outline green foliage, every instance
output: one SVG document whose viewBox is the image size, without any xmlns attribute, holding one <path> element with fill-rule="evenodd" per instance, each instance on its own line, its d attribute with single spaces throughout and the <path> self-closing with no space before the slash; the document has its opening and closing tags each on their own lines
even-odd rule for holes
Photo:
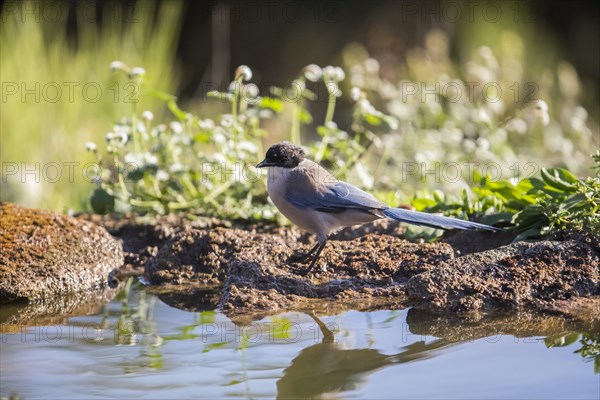
<svg viewBox="0 0 600 400">
<path fill-rule="evenodd" d="M 423 45 L 408 49 L 404 62 L 382 63 L 371 57 L 363 44 L 350 43 L 343 52 L 344 67 L 349 71 L 348 86 L 359 88 L 368 95 L 374 105 L 397 119 L 400 128 L 381 135 L 364 159 L 379 169 L 377 189 L 398 191 L 401 198 L 408 198 L 425 186 L 429 189 L 459 195 L 459 189 L 473 185 L 471 169 L 475 169 L 484 175 L 490 167 L 496 180 L 534 176 L 541 166 L 555 166 L 565 168 L 577 176 L 588 174 L 591 161 L 587 154 L 599 145 L 597 127 L 581 104 L 584 94 L 595 89 L 584 88 L 573 65 L 563 61 L 549 60 L 545 63 L 538 61 L 546 56 L 538 43 L 507 28 L 501 30 L 495 26 L 491 35 L 464 34 L 463 41 L 453 42 L 442 30 L 431 30 L 425 37 Z M 444 179 L 444 166 L 456 164 L 460 173 L 457 179 Z M 460 26 L 461 31 L 479 28 L 474 26 Z M 438 171 L 430 175 L 426 171 Z"/>
<path fill-rule="evenodd" d="M 559 347 L 565 347 L 573 344 L 577 342 L 582 346 L 573 352 L 580 354 L 583 359 L 589 362 L 593 362 L 594 374 L 600 374 L 600 333 L 596 332 L 585 332 L 583 333 L 572 332 L 564 334 L 549 336 L 544 339 L 544 343 L 548 348 Z"/>
<path fill-rule="evenodd" d="M 229 105 L 230 112 L 213 118 L 202 119 L 179 108 L 173 96 L 151 89 L 145 79 L 145 70 L 131 67 L 117 61 L 111 64 L 116 72 L 123 72 L 126 78 L 140 88 L 140 96 L 162 99 L 176 119 L 166 124 L 155 122 L 153 114 L 148 111 L 140 113 L 135 105 L 130 117 L 120 120 L 106 136 L 106 147 L 101 152 L 93 142 L 85 146 L 95 155 L 102 171 L 97 180 L 98 187 L 92 195 L 91 204 L 95 212 L 101 213 L 113 210 L 155 214 L 162 214 L 183 210 L 226 218 L 271 220 L 277 215 L 267 200 L 266 187 L 258 169 L 254 167 L 264 156 L 262 141 L 268 133 L 262 127 L 263 123 L 290 106 L 294 109 L 290 139 L 300 143 L 299 125 L 313 119 L 303 105 L 303 99 L 315 99 L 304 85 L 306 77 L 326 85 L 329 97 L 325 122 L 316 129 L 322 136 L 321 143 L 307 147 L 312 158 L 335 167 L 340 178 L 353 167 L 359 167 L 361 155 L 374 137 L 376 130 L 394 128 L 394 119 L 374 109 L 362 93 L 357 97 L 354 114 L 353 134 L 340 130 L 333 121 L 336 98 L 341 94 L 337 83 L 345 77 L 341 68 L 327 67 L 309 66 L 302 76 L 295 81 L 301 92 L 300 100 L 290 102 L 282 89 L 274 88 L 275 97 L 261 97 L 257 86 L 250 82 L 253 72 L 246 66 L 239 66 L 227 92 L 208 92 L 209 97 Z"/>
<path fill-rule="evenodd" d="M 227 104 L 230 112 L 213 118 L 202 119 L 179 108 L 174 97 L 149 88 L 143 69 L 130 67 L 120 62 L 114 62 L 111 66 L 141 88 L 139 96 L 157 98 L 165 102 L 175 119 L 168 123 L 156 123 L 151 112 L 138 113 L 136 102 L 130 117 L 121 120 L 106 137 L 106 152 L 101 154 L 93 142 L 86 145 L 94 153 L 102 168 L 91 202 L 93 209 L 100 213 L 115 210 L 162 214 L 182 210 L 225 218 L 271 220 L 278 214 L 267 201 L 265 183 L 254 165 L 263 158 L 262 140 L 268 135 L 262 127 L 264 122 L 292 108 L 290 140 L 301 143 L 300 126 L 313 120 L 304 102 L 315 100 L 314 92 L 306 87 L 307 82 L 325 84 L 328 97 L 327 110 L 324 122 L 315 129 L 322 139 L 307 146 L 310 157 L 333 170 L 338 178 L 343 179 L 354 173 L 362 187 L 374 187 L 374 181 L 365 164 L 365 154 L 380 137 L 397 128 L 397 119 L 377 110 L 367 98 L 366 92 L 354 87 L 352 91 L 353 107 L 351 133 L 340 129 L 333 120 L 336 100 L 342 94 L 338 84 L 344 79 L 344 72 L 338 67 L 308 66 L 292 85 L 299 91 L 293 97 L 280 88 L 272 88 L 273 97 L 261 97 L 257 86 L 250 82 L 253 72 L 246 66 L 239 66 L 227 92 L 209 92 L 209 97 Z M 519 180 L 493 179 L 474 170 L 470 192 L 464 187 L 458 196 L 437 191 L 417 193 L 411 203 L 417 210 L 442 213 L 460 218 L 480 217 L 483 223 L 506 227 L 518 234 L 517 240 L 538 237 L 562 229 L 584 230 L 597 234 L 600 230 L 600 176 L 580 180 L 564 168 L 549 168 L 540 170 L 540 176 Z M 422 228 L 410 228 L 407 238 L 435 239 L 441 231 Z M 391 204 L 398 203 L 398 195 L 390 191 L 375 192 L 381 198 Z"/>
<path fill-rule="evenodd" d="M 239 68 L 228 92 L 210 92 L 210 97 L 229 103 L 231 112 L 212 119 L 202 119 L 180 109 L 175 102 L 174 97 L 148 88 L 143 77 L 131 76 L 129 67 L 122 63 L 114 62 L 126 76 L 140 86 L 142 96 L 156 97 L 166 102 L 175 119 L 166 124 L 155 122 L 153 114 L 147 111 L 138 114 L 134 108 L 131 117 L 122 119 L 107 135 L 105 152 L 99 153 L 94 144 L 88 146 L 96 155 L 102 171 L 98 184 L 102 190 L 115 199 L 117 211 L 133 210 L 137 212 L 163 214 L 180 210 L 192 210 L 205 215 L 217 215 L 224 218 L 251 218 L 270 219 L 274 214 L 266 205 L 266 194 L 252 165 L 257 163 L 263 154 L 261 139 L 267 134 L 260 126 L 261 120 L 272 117 L 273 104 L 259 96 L 257 85 L 245 83 L 251 78 L 251 71 L 245 66 Z M 103 208 L 95 208 L 95 212 L 101 212 Z"/>
<path fill-rule="evenodd" d="M 462 190 L 460 199 L 437 192 L 416 196 L 411 203 L 419 210 L 431 212 L 440 212 L 459 217 L 474 215 L 482 216 L 482 222 L 493 225 L 505 226 L 518 234 L 516 241 L 546 235 L 556 231 L 568 229 L 586 231 L 600 236 L 600 176 L 579 180 L 567 170 L 558 168 L 541 169 L 541 178 L 528 178 L 515 183 L 508 180 L 493 181 L 488 177 L 481 177 L 476 173 L 474 179 L 478 183 L 471 188 L 474 196 L 470 196 L 466 190 Z M 600 166 L 600 159 L 596 158 L 597 166 Z"/>
</svg>

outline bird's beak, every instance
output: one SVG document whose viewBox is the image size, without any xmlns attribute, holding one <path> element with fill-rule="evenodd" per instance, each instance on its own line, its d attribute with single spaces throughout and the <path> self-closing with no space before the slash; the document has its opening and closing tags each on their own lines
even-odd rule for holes
<svg viewBox="0 0 600 400">
<path fill-rule="evenodd" d="M 258 164 L 257 163 L 256 168 L 261 168 L 266 167 L 270 165 L 267 161 L 266 159 L 264 160 Z"/>
</svg>

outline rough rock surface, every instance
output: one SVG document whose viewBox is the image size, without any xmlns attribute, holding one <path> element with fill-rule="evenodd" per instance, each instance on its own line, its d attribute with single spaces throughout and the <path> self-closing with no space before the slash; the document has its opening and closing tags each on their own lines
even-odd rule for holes
<svg viewBox="0 0 600 400">
<path fill-rule="evenodd" d="M 169 240 L 179 233 L 193 228 L 204 229 L 219 226 L 227 226 L 227 222 L 209 218 L 198 218 L 194 220 L 189 220 L 182 215 L 174 214 L 150 218 L 131 215 L 126 215 L 115 218 L 114 216 L 82 213 L 77 218 L 92 222 L 103 227 L 112 235 L 120 239 L 123 245 L 124 259 L 124 267 L 119 271 L 122 276 L 141 275 L 147 262 L 155 256 L 160 248 Z"/>
<path fill-rule="evenodd" d="M 313 308 L 318 299 L 327 299 L 334 309 L 343 306 L 355 308 L 375 304 L 379 307 L 396 308 L 412 305 L 419 309 L 440 313 L 488 312 L 501 310 L 532 309 L 566 313 L 578 298 L 578 309 L 590 309 L 587 297 L 600 294 L 599 250 L 589 241 L 575 240 L 512 244 L 455 258 L 456 249 L 448 243 L 413 243 L 385 234 L 368 234 L 358 237 L 342 232 L 338 237 L 352 240 L 331 240 L 323 252 L 315 270 L 306 277 L 301 272 L 308 266 L 301 258 L 313 245 L 292 229 L 273 232 L 252 231 L 226 228 L 210 229 L 189 229 L 176 235 L 164 245 L 146 267 L 145 278 L 151 284 L 167 284 L 187 290 L 208 285 L 222 289 L 218 307 L 232 317 L 243 316 L 257 318 L 289 309 L 302 310 Z M 206 302 L 194 307 L 192 299 L 177 299 L 186 303 L 188 308 L 206 308 Z M 483 243 L 494 233 L 478 233 L 482 237 L 469 239 Z M 377 226 L 366 226 L 367 232 L 376 231 Z M 507 238 L 493 239 L 502 244 Z M 398 228 L 385 226 L 392 231 Z"/>
<path fill-rule="evenodd" d="M 107 282 L 110 273 L 121 266 L 123 262 L 123 255 L 120 242 L 108 234 L 105 229 L 94 224 L 62 214 L 43 210 L 25 208 L 9 203 L 1 203 L 0 208 L 0 302 L 20 300 L 38 300 L 45 297 L 72 292 L 79 292 L 102 286 Z"/>
<path fill-rule="evenodd" d="M 488 311 L 496 309 L 516 309 L 527 306 L 541 308 L 550 302 L 600 294 L 600 255 L 596 249 L 589 244 L 581 241 L 570 240 L 563 242 L 544 241 L 535 243 L 517 243 L 484 252 L 470 254 L 440 265 L 436 268 L 415 276 L 408 281 L 407 291 L 410 299 L 419 307 L 434 311 L 469 312 Z"/>
<path fill-rule="evenodd" d="M 166 216 L 149 225 L 130 218 L 115 220 L 110 217 L 86 217 L 104 226 L 121 239 L 135 271 L 145 266 L 145 281 L 160 286 L 163 295 L 175 304 L 185 305 L 186 309 L 204 310 L 218 305 L 233 318 L 256 318 L 285 309 L 304 310 L 321 309 L 324 299 L 328 310 L 390 308 L 411 306 L 437 313 L 499 312 L 529 308 L 570 316 L 594 314 L 600 292 L 598 265 L 600 250 L 597 237 L 573 232 L 558 232 L 548 242 L 511 244 L 515 234 L 503 233 L 449 231 L 437 244 L 413 243 L 400 239 L 404 232 L 404 226 L 393 221 L 383 220 L 342 230 L 331 238 L 312 274 L 304 276 L 300 273 L 308 266 L 301 258 L 312 246 L 314 238 L 294 227 L 275 227 L 271 225 L 228 222 L 200 217 Z M 222 293 L 217 302 L 215 292 Z"/>
<path fill-rule="evenodd" d="M 453 250 L 448 244 L 415 244 L 388 235 L 370 234 L 348 241 L 330 241 L 321 256 L 319 267 L 310 276 L 304 276 L 300 273 L 308 266 L 302 262 L 302 257 L 311 247 L 310 243 L 304 243 L 294 236 L 224 228 L 204 230 L 190 230 L 180 233 L 167 242 L 147 264 L 144 279 L 151 284 L 174 284 L 184 288 L 221 284 L 223 288 L 220 305 L 224 311 L 238 314 L 249 313 L 259 315 L 272 313 L 282 309 L 308 307 L 317 299 L 337 300 L 342 303 L 380 302 L 384 299 L 387 305 L 404 303 L 404 288 L 407 281 L 413 275 L 427 270 L 453 257 Z"/>
</svg>

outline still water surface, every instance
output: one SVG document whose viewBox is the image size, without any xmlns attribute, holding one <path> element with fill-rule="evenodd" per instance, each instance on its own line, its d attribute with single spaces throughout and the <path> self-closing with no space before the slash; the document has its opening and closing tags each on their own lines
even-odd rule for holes
<svg viewBox="0 0 600 400">
<path fill-rule="evenodd" d="M 600 375 L 594 373 L 593 357 L 582 357 L 577 351 L 582 347 L 578 333 L 573 332 L 567 337 L 548 339 L 544 336 L 504 334 L 512 322 L 502 321 L 504 328 L 490 327 L 489 336 L 479 327 L 445 326 L 415 317 L 414 310 L 389 310 L 366 312 L 349 311 L 336 315 L 316 315 L 294 312 L 264 318 L 245 325 L 237 325 L 221 313 L 212 311 L 190 312 L 171 307 L 135 283 L 132 290 L 122 293 L 94 315 L 72 317 L 58 324 L 3 330 L 1 338 L 0 396 L 17 394 L 26 399 L 143 398 L 322 398 L 375 399 L 390 398 L 462 399 L 507 398 L 532 399 L 600 399 Z M 540 332 L 554 322 L 541 319 Z M 444 332 L 445 340 L 428 332 Z M 563 347 L 547 347 L 552 340 Z"/>
</svg>

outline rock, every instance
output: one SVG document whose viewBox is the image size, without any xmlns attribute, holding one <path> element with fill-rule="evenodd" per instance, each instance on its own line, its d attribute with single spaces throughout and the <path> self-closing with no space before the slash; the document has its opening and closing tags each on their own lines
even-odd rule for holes
<svg viewBox="0 0 600 400">
<path fill-rule="evenodd" d="M 517 243 L 484 252 L 471 254 L 451 260 L 410 279 L 407 286 L 407 291 L 410 299 L 416 307 L 437 312 L 484 312 L 501 309 L 519 309 L 525 307 L 545 308 L 550 302 L 600 294 L 600 255 L 596 249 L 588 243 L 577 241 L 554 242 L 549 240 L 535 243 Z"/>
<path fill-rule="evenodd" d="M 315 273 L 308 276 L 299 274 L 308 266 L 300 260 L 311 246 L 284 235 L 261 233 L 235 229 L 217 228 L 206 230 L 192 230 L 178 234 L 160 249 L 157 256 L 148 263 L 144 277 L 151 284 L 175 284 L 186 290 L 191 286 L 213 285 L 220 282 L 223 286 L 220 307 L 230 316 L 250 313 L 257 316 L 269 314 L 286 309 L 308 307 L 317 299 L 327 299 L 343 304 L 356 306 L 362 303 L 385 302 L 387 306 L 404 304 L 404 286 L 410 276 L 427 270 L 453 257 L 453 249 L 447 244 L 415 244 L 391 236 L 370 234 L 350 241 L 330 241 L 320 257 L 319 265 L 328 266 L 325 271 L 316 268 Z"/>
<path fill-rule="evenodd" d="M 213 285 L 224 281 L 227 264 L 238 257 L 246 258 L 270 252 L 284 256 L 290 252 L 283 240 L 272 240 L 266 243 L 257 239 L 264 235 L 236 229 L 216 228 L 205 230 L 192 229 L 178 234 L 168 241 L 148 263 L 145 269 L 144 277 L 150 284 L 162 284 L 169 283 L 181 285 Z"/>
<path fill-rule="evenodd" d="M 187 309 L 203 310 L 210 308 L 215 299 L 213 292 L 218 289 L 221 293 L 218 305 L 231 319 L 249 321 L 284 310 L 321 310 L 324 299 L 328 310 L 398 308 L 413 305 L 419 309 L 437 312 L 492 312 L 525 308 L 559 313 L 572 317 L 594 309 L 588 298 L 598 292 L 598 238 L 578 233 L 566 233 L 552 241 L 503 245 L 512 240 L 514 235 L 508 233 L 460 232 L 449 234 L 437 243 L 413 243 L 397 238 L 403 231 L 402 226 L 392 221 L 379 221 L 359 227 L 342 230 L 330 240 L 312 274 L 304 276 L 300 273 L 308 266 L 301 258 L 312 246 L 314 238 L 294 227 L 275 227 L 261 224 L 241 225 L 242 229 L 233 229 L 218 221 L 190 221 L 177 216 L 176 228 L 173 221 L 159 220 L 160 228 L 135 228 L 135 222 L 119 222 L 120 232 L 146 232 L 141 236 L 154 238 L 151 245 L 159 248 L 158 253 L 149 259 L 145 269 L 145 280 L 174 292 L 173 304 L 184 304 Z M 212 288 L 207 297 L 202 290 L 208 287 Z M 185 293 L 199 291 L 197 296 Z"/>
<path fill-rule="evenodd" d="M 509 232 L 493 232 L 493 233 L 477 231 L 447 231 L 442 240 L 453 247 L 457 256 L 461 256 L 473 253 L 494 249 L 511 243 L 517 235 Z"/>
<path fill-rule="evenodd" d="M 106 230 L 92 223 L 80 220 L 63 214 L 42 210 L 25 208 L 9 203 L 1 203 L 0 211 L 0 302 L 20 300 L 38 300 L 52 296 L 73 292 L 79 292 L 105 285 L 111 272 L 123 264 L 123 255 L 120 242 L 109 235 Z"/>
<path fill-rule="evenodd" d="M 82 213 L 77 218 L 92 222 L 105 228 L 110 234 L 119 238 L 122 242 L 125 259 L 125 266 L 121 272 L 124 276 L 141 275 L 147 262 L 157 254 L 159 248 L 178 233 L 194 228 L 206 228 L 225 224 L 226 222 L 208 218 L 200 218 L 193 220 L 187 219 L 184 214 L 171 214 L 152 218 L 132 215 L 115 218 L 114 216 Z"/>
</svg>

